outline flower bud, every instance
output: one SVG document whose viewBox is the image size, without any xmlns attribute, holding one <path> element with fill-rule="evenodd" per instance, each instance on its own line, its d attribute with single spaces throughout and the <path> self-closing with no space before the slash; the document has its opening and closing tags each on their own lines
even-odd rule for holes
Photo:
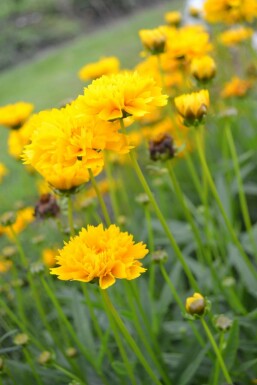
<svg viewBox="0 0 257 385">
<path fill-rule="evenodd" d="M 180 25 L 182 17 L 180 12 L 178 11 L 174 11 L 172 12 L 167 12 L 165 15 L 165 20 L 169 26 L 172 26 L 176 27 Z"/>
<path fill-rule="evenodd" d="M 217 316 L 214 321 L 216 327 L 221 331 L 228 331 L 231 327 L 233 323 L 233 321 L 224 315 L 222 314 L 218 316 Z"/>
<path fill-rule="evenodd" d="M 184 94 L 179 96 L 174 99 L 175 106 L 180 116 L 184 119 L 183 124 L 189 126 L 195 126 L 199 125 L 204 117 L 207 113 L 209 106 L 209 94 L 208 90 L 202 90 L 189 94 Z"/>
<path fill-rule="evenodd" d="M 168 257 L 168 255 L 166 251 L 164 250 L 159 250 L 155 251 L 152 255 L 152 261 L 157 264 L 158 263 L 165 263 L 167 261 Z"/>
<path fill-rule="evenodd" d="M 42 365 L 45 365 L 49 363 L 52 359 L 53 358 L 51 352 L 47 351 L 43 351 L 39 356 L 37 359 L 37 362 Z"/>
<path fill-rule="evenodd" d="M 59 214 L 60 210 L 60 208 L 53 194 L 48 193 L 41 195 L 41 196 L 35 207 L 35 214 L 36 218 L 43 219 L 45 219 L 51 217 L 55 217 Z"/>
<path fill-rule="evenodd" d="M 154 161 L 161 160 L 165 160 L 170 159 L 174 157 L 176 153 L 176 149 L 175 147 L 173 138 L 168 134 L 165 134 L 152 140 L 149 143 L 150 158 Z"/>
<path fill-rule="evenodd" d="M 1 216 L 1 225 L 4 227 L 8 227 L 14 224 L 16 220 L 16 216 L 14 212 L 10 211 L 5 213 Z"/>
<path fill-rule="evenodd" d="M 139 33 L 140 38 L 146 50 L 150 52 L 153 55 L 157 55 L 162 53 L 165 51 L 166 41 L 166 36 L 164 33 L 163 29 L 161 27 L 157 28 L 148 30 L 140 30 Z"/>
<path fill-rule="evenodd" d="M 185 305 L 187 313 L 188 313 L 193 316 L 196 315 L 200 316 L 204 314 L 206 306 L 204 297 L 199 293 L 194 293 L 192 297 L 188 297 L 186 300 L 186 304 Z"/>
<path fill-rule="evenodd" d="M 206 82 L 212 79 L 216 74 L 216 66 L 215 62 L 212 57 L 211 57 L 207 55 L 205 56 L 193 59 L 191 63 L 190 70 L 191 74 L 199 81 L 204 82 Z"/>
<path fill-rule="evenodd" d="M 15 336 L 13 340 L 14 344 L 19 346 L 23 346 L 27 345 L 27 344 L 29 340 L 29 339 L 28 335 L 24 333 L 20 333 Z"/>
</svg>

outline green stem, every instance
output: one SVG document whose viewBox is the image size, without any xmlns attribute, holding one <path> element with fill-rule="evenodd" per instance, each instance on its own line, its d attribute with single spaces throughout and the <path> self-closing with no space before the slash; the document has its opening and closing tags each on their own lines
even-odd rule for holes
<svg viewBox="0 0 257 385">
<path fill-rule="evenodd" d="M 72 237 L 75 235 L 74 223 L 73 219 L 73 215 L 72 198 L 70 193 L 67 198 L 68 200 L 68 218 L 70 230 L 70 233 Z"/>
<path fill-rule="evenodd" d="M 207 336 L 211 344 L 216 355 L 218 362 L 219 360 L 220 367 L 223 373 L 227 383 L 230 385 L 233 385 L 233 383 L 229 374 L 226 366 L 219 349 L 213 336 L 204 318 L 201 318 L 201 322 L 203 326 Z"/>
<path fill-rule="evenodd" d="M 21 260 L 23 267 L 26 268 L 28 267 L 28 262 L 22 246 L 20 241 L 12 225 L 11 224 L 10 228 L 13 238 L 14 241 L 18 250 Z"/>
<path fill-rule="evenodd" d="M 63 373 L 68 377 L 76 381 L 81 385 L 88 385 L 88 382 L 84 382 L 83 380 L 72 373 L 66 369 L 57 364 L 53 364 L 53 368 L 54 367 L 58 370 Z"/>
<path fill-rule="evenodd" d="M 214 369 L 214 374 L 212 384 L 214 385 L 218 385 L 220 372 L 220 367 L 218 359 L 217 358 Z M 221 332 L 220 336 L 219 347 L 220 352 L 222 352 L 222 350 L 224 339 L 224 332 Z"/>
<path fill-rule="evenodd" d="M 137 385 L 137 381 L 134 375 L 134 372 L 132 368 L 125 349 L 124 348 L 123 344 L 116 326 L 115 320 L 113 316 L 109 305 L 107 301 L 106 302 L 105 290 L 102 290 L 101 293 L 104 305 L 112 330 L 122 358 L 127 371 L 128 377 L 129 377 L 132 384 L 133 385 Z"/>
<path fill-rule="evenodd" d="M 185 308 L 178 294 L 177 293 L 176 289 L 173 284 L 168 275 L 163 263 L 160 263 L 160 269 L 163 276 L 174 298 L 180 309 L 182 314 L 185 312 Z M 195 326 L 191 321 L 190 324 L 190 325 L 194 334 L 198 341 L 201 346 L 204 347 L 205 345 L 205 343 Z"/>
<path fill-rule="evenodd" d="M 170 230 L 168 225 L 159 207 L 149 186 L 137 161 L 135 153 L 133 149 L 130 152 L 130 158 L 135 171 L 141 184 L 151 203 L 160 222 L 172 246 L 177 257 L 180 262 L 189 281 L 191 285 L 196 291 L 200 291 L 197 283 L 184 258 L 183 254 L 178 246 L 174 237 Z M 125 133 L 125 128 L 124 123 L 122 119 L 120 119 L 121 130 Z"/>
<path fill-rule="evenodd" d="M 101 207 L 104 218 L 107 226 L 109 226 L 111 225 L 111 221 L 106 205 L 99 189 L 95 179 L 93 173 L 91 169 L 89 169 L 89 173 L 91 182 L 94 188 L 98 198 L 99 203 Z"/>
<path fill-rule="evenodd" d="M 257 273 L 249 258 L 245 252 L 232 226 L 226 213 L 218 193 L 216 188 L 208 166 L 206 160 L 205 156 L 202 149 L 201 142 L 198 131 L 196 134 L 196 140 L 199 158 L 201 162 L 203 171 L 204 172 L 206 173 L 206 177 L 213 195 L 219 208 L 225 223 L 232 239 L 242 256 L 244 260 L 250 271 L 251 271 L 255 278 L 257 278 Z"/>
<path fill-rule="evenodd" d="M 112 205 L 115 221 L 117 223 L 119 216 L 119 208 L 117 198 L 115 191 L 115 182 L 113 176 L 112 170 L 112 166 L 107 153 L 106 155 L 105 153 L 105 167 L 106 173 L 108 180 L 110 192 L 110 197 Z"/>
<path fill-rule="evenodd" d="M 35 367 L 33 360 L 31 358 L 29 351 L 25 347 L 23 348 L 24 354 L 28 363 L 30 367 L 37 384 L 39 385 L 43 385 L 43 383 Z"/>
<path fill-rule="evenodd" d="M 132 337 L 126 328 L 123 322 L 115 308 L 113 306 L 106 290 L 102 290 L 102 294 L 107 307 L 109 308 L 110 313 L 114 320 L 120 331 L 123 335 L 128 344 L 139 360 L 146 371 L 148 373 L 154 384 L 158 385 L 162 385 L 161 383 L 156 376 L 151 367 L 148 363 Z"/>
<path fill-rule="evenodd" d="M 257 248 L 252 229 L 252 226 L 248 208 L 246 197 L 244 191 L 243 183 L 240 171 L 240 168 L 236 149 L 232 134 L 231 131 L 230 126 L 227 122 L 227 124 L 225 127 L 225 131 L 227 139 L 228 144 L 232 158 L 233 163 L 236 177 L 238 186 L 239 199 L 242 213 L 245 226 L 249 236 L 250 242 L 252 243 L 253 249 L 255 252 L 255 257 L 257 254 Z"/>
<path fill-rule="evenodd" d="M 148 235 L 148 245 L 150 253 L 151 257 L 154 251 L 154 239 L 153 230 L 150 211 L 147 205 L 144 206 L 144 207 L 146 223 Z M 155 277 L 156 267 L 152 260 L 150 265 L 149 284 L 149 289 L 151 298 L 154 300 L 155 294 Z M 152 314 L 154 317 L 155 312 L 153 307 L 153 314 Z"/>
</svg>

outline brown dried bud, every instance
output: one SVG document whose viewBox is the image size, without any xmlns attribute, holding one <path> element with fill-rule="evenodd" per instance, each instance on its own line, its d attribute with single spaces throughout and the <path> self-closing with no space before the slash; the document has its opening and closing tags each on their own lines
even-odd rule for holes
<svg viewBox="0 0 257 385">
<path fill-rule="evenodd" d="M 45 219 L 51 217 L 55 217 L 59 214 L 60 210 L 60 208 L 53 194 L 48 193 L 41 195 L 41 196 L 35 207 L 35 214 L 36 218 L 43 219 Z"/>
<path fill-rule="evenodd" d="M 149 144 L 150 157 L 153 161 L 162 160 L 166 160 L 174 157 L 176 152 L 176 148 L 175 147 L 173 138 L 168 134 L 164 134 L 164 135 L 160 137 L 150 141 Z"/>
</svg>

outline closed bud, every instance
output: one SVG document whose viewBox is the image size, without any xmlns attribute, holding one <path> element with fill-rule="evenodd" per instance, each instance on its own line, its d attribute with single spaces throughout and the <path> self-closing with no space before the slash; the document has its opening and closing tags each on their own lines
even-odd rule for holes
<svg viewBox="0 0 257 385">
<path fill-rule="evenodd" d="M 202 316 L 205 312 L 205 310 L 206 306 L 204 297 L 199 293 L 194 293 L 192 297 L 188 297 L 186 300 L 186 305 L 185 305 L 187 313 L 188 313 L 193 316 L 197 315 L 198 316 Z"/>
<path fill-rule="evenodd" d="M 214 323 L 217 328 L 218 329 L 223 332 L 224 331 L 228 331 L 231 327 L 233 323 L 233 321 L 224 315 L 222 314 L 220 315 L 215 317 L 214 322 Z"/>
<path fill-rule="evenodd" d="M 14 337 L 13 341 L 15 345 L 19 346 L 23 346 L 27 345 L 27 344 L 29 340 L 29 339 L 28 335 L 24 333 L 19 333 L 21 334 L 18 334 Z"/>
<path fill-rule="evenodd" d="M 53 358 L 51 352 L 47 351 L 43 351 L 39 356 L 37 359 L 37 362 L 42 365 L 46 365 L 46 364 L 50 363 L 50 362 L 52 359 Z"/>
<path fill-rule="evenodd" d="M 205 56 L 193 59 L 191 63 L 190 70 L 191 74 L 199 81 L 202 82 L 206 82 L 212 79 L 216 74 L 216 66 L 215 62 L 212 57 L 211 57 L 207 55 Z"/>
<path fill-rule="evenodd" d="M 35 207 L 35 214 L 36 218 L 43 219 L 49 218 L 51 217 L 55 217 L 59 214 L 60 210 L 60 208 L 53 194 L 48 193 L 41 195 L 41 196 Z"/>
<path fill-rule="evenodd" d="M 174 157 L 176 153 L 176 147 L 175 147 L 173 138 L 168 134 L 164 134 L 154 139 L 149 142 L 149 147 L 150 157 L 153 161 L 170 159 Z"/>
<path fill-rule="evenodd" d="M 16 219 L 16 214 L 14 212 L 10 211 L 8 212 L 7 212 L 2 215 L 0 220 L 1 224 L 3 227 L 7 227 L 11 226 L 15 223 Z"/>
<path fill-rule="evenodd" d="M 153 55 L 161 54 L 165 51 L 166 41 L 166 36 L 164 32 L 162 27 L 157 28 L 148 30 L 140 30 L 139 33 L 140 38 L 146 50 L 150 52 Z"/>
</svg>

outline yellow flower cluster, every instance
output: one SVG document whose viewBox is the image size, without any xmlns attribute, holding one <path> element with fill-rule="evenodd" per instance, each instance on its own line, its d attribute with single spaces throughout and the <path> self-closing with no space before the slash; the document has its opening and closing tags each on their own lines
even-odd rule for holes
<svg viewBox="0 0 257 385">
<path fill-rule="evenodd" d="M 121 279 L 123 278 L 131 280 L 136 278 L 146 271 L 138 260 L 144 258 L 148 251 L 143 243 L 134 243 L 133 237 L 126 232 L 121 232 L 117 226 L 112 225 L 105 230 L 102 224 L 96 227 L 88 225 L 87 229 L 83 228 L 78 235 L 71 239 L 69 243 L 66 243 L 63 249 L 59 251 L 59 256 L 56 257 L 56 261 L 59 266 L 51 269 L 51 274 L 57 275 L 60 280 L 75 280 L 84 282 L 99 281 L 99 285 L 102 289 L 106 289 L 115 283 L 116 278 Z"/>
<path fill-rule="evenodd" d="M 104 163 L 103 154 L 103 150 L 111 150 L 121 153 L 125 153 L 129 151 L 126 141 L 126 136 L 118 132 L 119 125 L 107 122 L 103 122 L 95 118 L 86 116 L 75 103 L 74 105 L 69 105 L 60 110 L 55 109 L 39 113 L 37 117 L 37 128 L 33 132 L 31 139 L 31 143 L 25 147 L 23 156 L 26 164 L 30 164 L 55 188 L 61 190 L 69 190 L 86 182 L 89 180 L 89 168 L 95 176 L 102 170 Z"/>
<path fill-rule="evenodd" d="M 240 27 L 238 28 L 234 28 L 226 31 L 221 34 L 220 33 L 219 39 L 223 45 L 227 46 L 233 46 L 246 40 L 251 38 L 254 32 L 252 28 Z"/>
<path fill-rule="evenodd" d="M 204 17 L 208 22 L 213 23 L 221 23 L 232 24 L 242 22 L 252 22 L 257 16 L 257 1 L 255 0 L 206 0 L 204 4 Z"/>
<path fill-rule="evenodd" d="M 167 104 L 167 96 L 161 93 L 161 89 L 152 78 L 140 75 L 136 72 L 125 72 L 102 77 L 93 81 L 84 91 L 84 95 L 79 97 L 76 102 L 81 110 L 85 111 L 85 113 L 92 116 L 96 116 L 105 121 L 112 121 L 126 117 L 131 115 L 136 117 L 140 117 L 152 111 L 159 106 L 163 106 Z"/>
<path fill-rule="evenodd" d="M 79 78 L 84 81 L 87 81 L 96 79 L 102 76 L 103 75 L 107 75 L 111 74 L 116 73 L 119 71 L 120 64 L 118 59 L 115 57 L 107 57 L 101 59 L 97 62 L 91 63 L 86 65 L 81 68 L 78 74 Z"/>
<path fill-rule="evenodd" d="M 34 108 L 34 105 L 30 103 L 22 102 L 18 102 L 14 104 L 5 105 L 7 106 L 0 107 L 0 125 L 2 125 L 12 129 L 19 129 L 29 117 L 31 113 Z"/>
</svg>

